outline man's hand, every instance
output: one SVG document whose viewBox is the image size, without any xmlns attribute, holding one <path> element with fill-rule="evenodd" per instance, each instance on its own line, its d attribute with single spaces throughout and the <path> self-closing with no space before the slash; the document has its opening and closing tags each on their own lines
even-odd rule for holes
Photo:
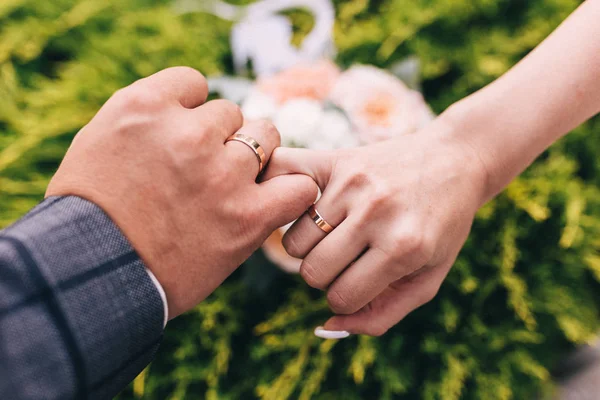
<svg viewBox="0 0 600 400">
<path fill-rule="evenodd" d="M 238 107 L 230 102 L 218 100 L 207 102 L 207 84 L 203 76 L 194 69 L 179 67 L 165 70 L 118 91 L 76 137 L 48 188 L 46 196 L 76 195 L 98 204 L 119 226 L 164 288 L 169 304 L 169 317 L 173 318 L 202 301 L 255 250 L 259 247 L 273 230 L 290 222 L 302 214 L 317 196 L 317 186 L 311 178 L 301 175 L 281 176 L 257 185 L 256 180 L 259 167 L 255 154 L 245 144 L 233 141 L 225 144 L 226 139 L 237 131 L 255 139 L 265 150 L 267 159 L 280 142 L 279 134 L 272 124 L 254 121 L 243 126 L 243 118 Z"/>
<path fill-rule="evenodd" d="M 303 259 L 300 273 L 310 286 L 328 291 L 327 298 L 331 309 L 338 314 L 325 324 L 324 329 L 379 336 L 385 332 L 412 311 L 434 297 L 468 235 L 476 210 L 482 205 L 486 178 L 479 159 L 467 145 L 451 139 L 446 126 L 439 120 L 420 133 L 365 147 L 328 152 L 279 148 L 274 153 L 264 178 L 301 173 L 314 177 L 324 193 L 316 205 L 317 212 L 335 229 L 327 235 L 305 214 L 286 233 L 283 242 L 290 255 Z"/>
</svg>

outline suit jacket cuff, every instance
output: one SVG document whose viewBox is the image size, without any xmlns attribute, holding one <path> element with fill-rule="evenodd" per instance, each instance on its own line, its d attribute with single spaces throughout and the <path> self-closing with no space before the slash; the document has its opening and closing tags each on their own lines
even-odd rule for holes
<svg viewBox="0 0 600 400">
<path fill-rule="evenodd" d="M 0 237 L 4 244 L 11 247 L 24 262 L 23 279 L 33 282 L 25 290 L 16 292 L 12 311 L 19 323 L 12 326 L 10 334 L 16 344 L 19 336 L 30 337 L 33 331 L 43 336 L 43 340 L 36 342 L 21 359 L 47 364 L 56 359 L 56 367 L 40 371 L 41 376 L 60 374 L 61 387 L 73 388 L 72 393 L 67 392 L 56 398 L 111 398 L 123 388 L 151 361 L 161 339 L 165 317 L 163 300 L 140 258 L 122 233 L 101 209 L 92 203 L 77 197 L 48 198 L 14 225 L 6 229 Z M 45 393 L 49 398 L 56 388 L 50 384 L 55 379 L 47 379 L 50 385 Z M 39 380 L 26 383 L 40 386 L 47 381 Z M 29 312 L 32 307 L 41 311 Z M 57 359 L 53 354 L 62 354 Z M 19 313 L 16 307 L 23 307 Z"/>
</svg>

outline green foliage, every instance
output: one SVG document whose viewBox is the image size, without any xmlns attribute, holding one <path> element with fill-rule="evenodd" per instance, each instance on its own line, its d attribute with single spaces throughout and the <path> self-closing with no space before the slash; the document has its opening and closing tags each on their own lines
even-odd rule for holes
<svg viewBox="0 0 600 400">
<path fill-rule="evenodd" d="M 284 276 L 257 254 L 217 292 L 191 312 L 169 324 L 164 343 L 154 363 L 120 397 L 229 399 L 251 398 L 350 399 L 516 399 L 531 398 L 551 383 L 550 369 L 574 344 L 587 342 L 600 327 L 600 120 L 594 119 L 551 148 L 500 196 L 480 210 L 469 240 L 436 299 L 412 314 L 382 338 L 352 337 L 342 341 L 322 341 L 312 336 L 312 328 L 329 315 L 322 294 L 307 287 L 296 277 Z M 0 226 L 17 219 L 43 197 L 44 188 L 73 137 L 117 88 L 168 66 L 187 64 L 208 74 L 231 73 L 228 33 L 231 24 L 201 13 L 175 16 L 168 1 L 134 0 L 3 0 L 0 4 Z M 341 65 L 362 62 L 386 67 L 411 54 L 421 58 L 424 93 L 437 112 L 498 77 L 543 39 L 580 3 L 575 0 L 337 0 L 336 41 Z M 290 13 L 300 37 L 313 23 L 305 13 Z"/>
</svg>

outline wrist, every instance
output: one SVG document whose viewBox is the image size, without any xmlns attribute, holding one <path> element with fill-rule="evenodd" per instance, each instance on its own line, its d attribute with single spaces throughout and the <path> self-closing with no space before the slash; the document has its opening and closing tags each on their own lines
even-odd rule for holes
<svg viewBox="0 0 600 400">
<path fill-rule="evenodd" d="M 466 102 L 460 102 L 454 104 L 441 114 L 435 122 L 437 125 L 432 131 L 436 138 L 455 150 L 454 151 L 457 155 L 457 164 L 470 179 L 474 182 L 474 187 L 478 188 L 476 195 L 481 206 L 497 193 L 494 183 L 495 179 L 493 172 L 493 164 L 496 162 L 474 136 L 473 129 L 469 125 L 469 115 L 472 115 L 472 111 Z"/>
</svg>

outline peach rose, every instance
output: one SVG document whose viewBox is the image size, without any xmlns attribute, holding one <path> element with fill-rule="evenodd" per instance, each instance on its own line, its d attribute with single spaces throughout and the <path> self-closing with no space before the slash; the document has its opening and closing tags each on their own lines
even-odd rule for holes
<svg viewBox="0 0 600 400">
<path fill-rule="evenodd" d="M 433 119 L 433 115 L 420 93 L 410 89 L 400 80 L 388 72 L 371 66 L 354 66 L 340 75 L 330 94 L 330 100 L 345 111 L 348 115 L 359 135 L 362 143 L 371 143 L 414 132 Z"/>
<path fill-rule="evenodd" d="M 273 97 L 278 103 L 282 104 L 292 99 L 301 98 L 306 98 L 321 101 L 325 100 L 329 95 L 332 88 L 340 74 L 339 68 L 333 63 L 329 61 L 321 61 L 314 64 L 308 65 L 300 65 L 292 67 L 274 75 L 264 78 L 259 79 L 257 85 L 257 89 Z"/>
</svg>

